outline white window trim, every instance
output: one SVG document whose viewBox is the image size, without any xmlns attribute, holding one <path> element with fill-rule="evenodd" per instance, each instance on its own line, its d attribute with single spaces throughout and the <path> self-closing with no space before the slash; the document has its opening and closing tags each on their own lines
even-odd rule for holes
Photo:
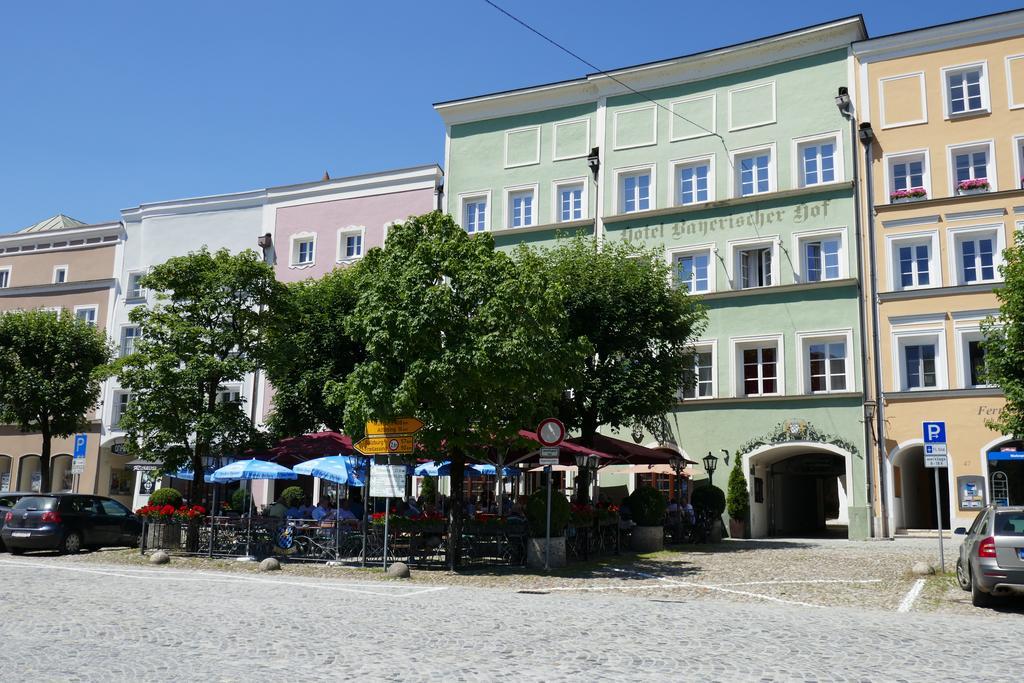
<svg viewBox="0 0 1024 683">
<path fill-rule="evenodd" d="M 70 273 L 68 264 L 64 264 L 60 265 L 54 265 L 51 283 L 54 284 L 58 284 L 57 279 L 57 274 L 59 270 L 64 270 L 64 283 L 68 282 L 68 278 Z"/>
<path fill-rule="evenodd" d="M 552 160 L 553 162 L 587 157 L 591 149 L 591 121 L 589 117 L 585 118 L 577 119 L 555 123 L 552 128 Z M 565 156 L 557 156 L 557 151 L 558 147 L 557 140 L 559 127 L 563 126 L 579 124 L 580 123 L 586 123 L 586 143 L 584 151 L 580 154 L 576 154 Z"/>
<path fill-rule="evenodd" d="M 991 101 L 988 80 L 988 63 L 986 59 L 981 61 L 971 62 L 957 65 L 942 67 L 940 71 L 942 82 L 943 106 L 944 118 L 948 120 L 991 113 Z M 948 76 L 951 72 L 969 70 L 977 67 L 981 68 L 980 86 L 981 90 L 982 108 L 978 110 L 972 110 L 954 114 L 950 112 L 950 98 Z"/>
<path fill-rule="evenodd" d="M 458 206 L 459 210 L 458 219 L 458 224 L 466 231 L 465 220 L 465 204 L 471 200 L 483 198 L 486 204 L 485 211 L 485 230 L 467 234 L 475 235 L 481 232 L 491 232 L 493 227 L 492 220 L 492 194 L 490 189 L 458 193 Z"/>
<path fill-rule="evenodd" d="M 886 267 L 889 287 L 889 292 L 937 288 L 942 286 L 942 273 L 940 264 L 939 235 L 938 230 L 886 235 Z M 931 240 L 931 252 L 929 262 L 929 276 L 930 284 L 925 286 L 913 286 L 904 288 L 895 281 L 896 276 L 897 249 L 900 243 L 921 241 L 925 239 Z"/>
<path fill-rule="evenodd" d="M 559 195 L 561 188 L 578 185 L 582 185 L 581 208 L 581 218 L 572 220 L 584 220 L 588 219 L 589 213 L 589 184 L 587 176 L 579 176 L 579 177 L 559 179 L 552 181 L 550 219 L 549 223 L 561 223 L 561 204 Z"/>
<path fill-rule="evenodd" d="M 670 206 L 698 206 L 716 201 L 716 173 L 715 154 L 706 154 L 673 160 L 669 162 L 670 173 L 668 179 L 668 194 Z M 677 181 L 680 167 L 698 164 L 706 161 L 709 167 L 708 180 L 708 200 L 700 201 L 689 204 L 679 204 L 678 185 Z"/>
<path fill-rule="evenodd" d="M 931 184 L 930 159 L 930 154 L 927 148 L 922 149 L 909 150 L 888 154 L 883 154 L 883 170 L 885 178 L 885 195 L 887 204 L 893 203 L 889 196 L 894 191 L 893 184 L 892 164 L 901 159 L 906 157 L 923 156 L 923 185 L 926 192 L 926 200 L 934 197 Z"/>
<path fill-rule="evenodd" d="M 98 305 L 77 305 L 73 307 L 72 314 L 77 319 L 79 311 L 88 310 L 93 310 L 93 324 L 98 326 Z"/>
<path fill-rule="evenodd" d="M 925 75 L 924 71 L 918 71 L 881 78 L 878 81 L 881 127 L 883 129 L 889 129 L 924 124 L 928 123 L 928 114 Z M 919 93 L 921 109 L 924 118 L 915 120 L 892 122 L 888 122 L 885 117 L 886 108 L 885 103 L 885 91 L 884 82 L 906 79 L 916 77 L 919 82 Z"/>
<path fill-rule="evenodd" d="M 729 282 L 730 289 L 736 291 L 755 291 L 773 288 L 781 285 L 781 266 L 779 255 L 781 242 L 778 234 L 737 240 L 731 240 L 727 241 L 728 259 L 726 266 L 727 278 Z M 752 288 L 743 289 L 740 285 L 739 274 L 739 264 L 740 252 L 745 250 L 765 246 L 770 246 L 772 250 L 772 284 L 766 287 Z"/>
<path fill-rule="evenodd" d="M 613 170 L 614 183 L 613 206 L 613 215 L 619 215 L 623 214 L 622 201 L 623 187 L 622 189 L 622 176 L 634 174 L 645 171 L 649 172 L 651 177 L 650 186 L 650 207 L 644 210 L 640 210 L 631 213 L 641 213 L 658 208 L 657 201 L 656 177 L 657 169 L 656 164 L 644 164 L 640 165 L 620 168 Z"/>
<path fill-rule="evenodd" d="M 669 109 L 672 113 L 670 117 L 670 142 L 674 142 L 700 138 L 709 136 L 717 133 L 717 96 L 714 92 L 710 94 L 699 95 L 683 98 L 671 101 L 668 105 Z M 676 123 L 679 119 L 675 112 L 674 105 L 710 99 L 712 104 L 712 119 L 710 128 L 710 132 L 703 131 L 690 135 L 677 135 L 675 127 Z"/>
<path fill-rule="evenodd" d="M 541 138 L 542 134 L 540 126 L 527 126 L 506 131 L 504 139 L 504 168 L 508 169 L 536 165 L 540 163 L 541 151 Z M 512 134 L 534 130 L 537 132 L 536 141 L 536 150 L 534 160 L 515 164 L 510 164 L 508 159 L 509 139 Z"/>
<path fill-rule="evenodd" d="M 1024 154 L 1024 134 L 1012 136 L 1013 144 L 1014 166 L 1015 171 L 1014 182 L 1008 189 L 1024 189 L 1024 183 L 1021 179 L 1024 172 L 1024 165 L 1022 165 L 1022 154 Z"/>
<path fill-rule="evenodd" d="M 655 104 L 633 107 L 615 111 L 613 117 L 613 150 L 623 150 L 656 145 L 658 132 L 658 121 L 657 106 Z M 653 119 L 652 124 L 652 136 L 651 140 L 627 145 L 620 145 L 618 141 L 618 119 L 621 114 L 635 113 L 640 111 L 650 111 Z"/>
<path fill-rule="evenodd" d="M 845 181 L 845 162 L 843 154 L 843 141 L 840 131 L 830 131 L 819 134 L 792 139 L 791 147 L 791 175 L 793 188 L 814 187 Z M 819 142 L 827 142 L 832 141 L 835 147 L 834 166 L 835 177 L 833 181 L 824 181 L 810 185 L 804 185 L 803 161 L 799 151 L 801 146 Z"/>
<path fill-rule="evenodd" d="M 777 350 L 777 392 L 772 394 L 764 394 L 760 396 L 786 396 L 785 385 L 785 379 L 786 375 L 785 360 L 784 335 L 780 334 L 769 335 L 729 337 L 731 364 L 730 362 L 730 380 L 731 392 L 730 397 L 737 398 L 746 397 L 742 389 L 742 351 L 749 348 L 765 345 L 765 342 L 775 342 Z"/>
<path fill-rule="evenodd" d="M 220 401 L 220 395 L 223 393 L 235 393 L 239 394 L 239 398 L 241 399 L 245 398 L 243 391 L 243 385 L 239 383 L 232 383 L 223 385 L 218 387 L 217 396 L 217 400 Z"/>
<path fill-rule="evenodd" d="M 775 81 L 768 81 L 747 85 L 743 87 L 728 90 L 728 131 L 733 132 L 777 123 L 777 90 Z M 733 97 L 735 93 L 762 88 L 766 86 L 771 86 L 772 103 L 771 118 L 763 121 L 736 127 L 733 122 L 733 114 L 734 110 L 733 101 Z"/>
<path fill-rule="evenodd" d="M 505 187 L 503 191 L 504 209 L 504 228 L 511 230 L 534 227 L 540 224 L 538 219 L 540 210 L 539 191 L 539 185 L 535 183 L 533 184 L 528 184 Z M 531 219 L 530 223 L 512 228 L 512 212 L 513 208 L 510 195 L 523 192 L 532 192 L 533 202 Z"/>
<path fill-rule="evenodd" d="M 711 351 L 711 396 L 706 396 L 682 397 L 682 391 L 679 392 L 681 402 L 708 400 L 719 397 L 718 388 L 718 339 L 704 339 L 693 342 L 692 346 L 695 353 Z"/>
<path fill-rule="evenodd" d="M 382 226 L 382 234 L 381 245 L 382 249 L 386 245 L 386 241 L 392 227 L 398 224 L 404 223 L 407 219 L 394 219 L 384 223 Z M 364 242 L 364 253 L 366 251 Z"/>
<path fill-rule="evenodd" d="M 112 431 L 123 431 L 120 426 L 120 422 L 123 415 L 119 413 L 120 405 L 120 398 L 123 394 L 129 396 L 127 404 L 131 401 L 130 396 L 131 392 L 127 390 L 119 389 L 112 392 L 112 396 L 109 419 L 109 423 Z M 115 415 L 117 419 L 115 421 Z"/>
<path fill-rule="evenodd" d="M 987 163 L 987 179 L 990 185 L 989 192 L 997 192 L 998 186 L 996 156 L 996 148 L 994 139 L 983 140 L 946 145 L 947 177 L 951 197 L 959 196 L 957 192 L 957 182 L 955 178 L 955 167 L 954 156 L 958 151 L 962 151 L 986 147 L 988 152 Z"/>
<path fill-rule="evenodd" d="M 1010 110 L 1024 108 L 1024 101 L 1018 102 L 1015 100 L 1016 94 L 1013 89 L 1012 70 L 1011 63 L 1017 60 L 1024 59 L 1024 54 L 1019 54 L 1015 55 L 1009 55 L 1005 57 L 1005 66 L 1007 87 L 1008 91 L 1007 93 L 1009 108 Z"/>
<path fill-rule="evenodd" d="M 960 269 L 960 252 L 958 248 L 959 238 L 967 237 L 977 233 L 995 233 L 995 241 L 993 259 L 994 279 L 979 281 L 971 284 L 983 284 L 1003 282 L 1003 278 L 999 271 L 999 267 L 1003 264 L 1003 253 L 1006 247 L 1005 225 L 1001 223 L 983 225 L 976 225 L 947 229 L 947 258 L 950 284 L 957 286 L 967 285 L 962 281 Z"/>
<path fill-rule="evenodd" d="M 117 343 L 117 357 L 123 357 L 124 355 L 125 330 L 129 328 L 138 328 L 139 332 L 140 333 L 133 338 L 133 344 L 141 338 L 141 326 L 135 323 L 128 322 L 130 323 L 124 323 L 120 325 Z"/>
<path fill-rule="evenodd" d="M 293 234 L 289 237 L 289 269 L 305 269 L 310 268 L 316 265 L 317 241 L 317 235 L 315 232 L 306 231 Z M 310 240 L 311 238 L 313 246 L 312 248 L 313 260 L 308 263 L 298 263 L 298 243 Z"/>
<path fill-rule="evenodd" d="M 365 226 L 358 226 L 350 226 L 338 229 L 336 242 L 337 246 L 337 257 L 336 262 L 340 264 L 345 263 L 351 263 L 360 259 L 366 254 L 366 230 Z M 360 255 L 355 257 L 349 257 L 345 255 L 345 247 L 344 242 L 347 236 L 359 235 L 361 238 L 361 246 Z"/>
<path fill-rule="evenodd" d="M 817 238 L 839 237 L 840 243 L 839 265 L 840 271 L 838 280 L 847 279 L 849 274 L 848 229 L 844 227 L 829 228 L 796 232 L 792 233 L 792 245 L 793 253 L 797 255 L 796 259 L 790 259 L 793 265 L 795 282 L 800 283 L 809 282 L 805 279 L 804 268 L 804 255 L 802 247 L 805 241 L 813 241 Z M 821 282 L 830 281 L 823 278 Z"/>
<path fill-rule="evenodd" d="M 740 157 L 749 156 L 767 150 L 769 154 L 769 163 L 768 172 L 769 188 L 767 192 L 755 193 L 749 196 L 762 196 L 776 192 L 778 188 L 777 175 L 777 150 L 775 142 L 768 143 L 730 151 L 731 166 L 732 170 L 730 182 L 730 198 L 742 198 L 739 177 L 740 170 L 738 162 Z"/>
<path fill-rule="evenodd" d="M 954 322 L 954 337 L 956 374 L 958 379 L 958 388 L 968 389 L 975 388 L 985 388 L 995 386 L 990 384 L 971 385 L 970 380 L 970 370 L 967 355 L 969 341 L 973 341 L 975 337 L 979 339 L 983 339 L 980 326 L 980 320 L 972 320 L 974 321 Z"/>
<path fill-rule="evenodd" d="M 892 361 L 894 370 L 894 391 L 899 392 L 944 390 L 948 388 L 948 378 L 946 353 L 945 331 L 944 326 L 939 328 L 901 329 L 892 329 L 891 334 Z M 902 349 L 908 345 L 935 342 L 936 350 L 936 386 L 911 389 L 906 386 Z"/>
<path fill-rule="evenodd" d="M 0 273 L 7 273 L 7 282 L 5 288 L 10 288 L 11 284 L 11 280 L 13 268 L 14 267 L 10 265 L 5 266 L 0 266 Z"/>
<path fill-rule="evenodd" d="M 711 293 L 717 291 L 717 274 L 718 250 L 717 243 L 703 243 L 705 244 L 689 245 L 676 247 L 666 250 L 666 261 L 669 267 L 669 283 L 675 286 L 675 275 L 674 264 L 676 257 L 703 252 L 708 252 L 709 256 L 708 273 L 708 290 L 697 294 Z"/>
<path fill-rule="evenodd" d="M 856 378 L 854 370 L 853 328 L 841 328 L 832 330 L 799 331 L 795 333 L 796 344 L 800 362 L 797 367 L 797 384 L 803 394 L 810 395 L 816 395 L 854 392 L 859 390 L 855 384 Z M 835 390 L 811 392 L 809 348 L 812 342 L 825 342 L 844 341 L 846 350 L 845 375 L 846 388 L 842 390 Z"/>
<path fill-rule="evenodd" d="M 126 302 L 137 301 L 142 301 L 146 299 L 148 295 L 147 290 L 143 287 L 140 286 L 140 292 L 138 296 L 132 296 L 130 289 L 132 276 L 137 275 L 141 277 L 146 275 L 146 270 L 132 270 L 127 272 L 127 276 L 125 282 L 125 287 L 124 298 Z"/>
</svg>

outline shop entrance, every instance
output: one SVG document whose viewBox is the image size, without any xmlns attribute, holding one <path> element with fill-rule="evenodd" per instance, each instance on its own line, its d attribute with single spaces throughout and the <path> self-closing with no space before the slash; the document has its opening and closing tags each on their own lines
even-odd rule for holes
<svg viewBox="0 0 1024 683">
<path fill-rule="evenodd" d="M 987 454 L 989 478 L 989 500 L 998 505 L 1024 505 L 1024 453 L 1019 442 L 1015 442 L 997 451 L 991 451 Z"/>
<path fill-rule="evenodd" d="M 846 538 L 848 534 L 848 489 L 846 457 L 830 450 L 816 450 L 813 445 L 788 444 L 751 456 L 752 469 L 751 532 L 754 537 L 791 537 Z"/>
<path fill-rule="evenodd" d="M 893 459 L 893 472 L 892 477 L 894 526 L 896 530 L 933 530 L 937 528 L 935 488 L 935 476 L 933 470 L 924 466 L 924 453 L 923 446 L 918 445 L 906 448 L 896 453 Z M 947 468 L 938 468 L 940 503 L 943 529 L 950 529 L 949 481 Z"/>
</svg>

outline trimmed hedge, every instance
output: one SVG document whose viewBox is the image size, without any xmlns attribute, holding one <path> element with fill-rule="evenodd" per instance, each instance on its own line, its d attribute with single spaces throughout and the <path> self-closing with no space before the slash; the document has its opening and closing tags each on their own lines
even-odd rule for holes
<svg viewBox="0 0 1024 683">
<path fill-rule="evenodd" d="M 546 538 L 546 529 L 547 491 L 545 487 L 534 492 L 527 501 L 526 512 L 531 538 Z M 551 534 L 552 538 L 564 536 L 565 527 L 569 524 L 571 507 L 568 501 L 562 493 L 553 490 L 551 496 L 552 503 L 551 526 Z"/>
<path fill-rule="evenodd" d="M 628 503 L 632 519 L 638 526 L 650 527 L 663 525 L 667 502 L 664 495 L 655 488 L 648 486 L 638 486 L 629 497 Z"/>
<path fill-rule="evenodd" d="M 177 490 L 170 487 L 165 487 L 156 490 L 151 494 L 148 500 L 149 505 L 159 506 L 170 505 L 177 509 L 183 504 L 183 495 Z"/>
<path fill-rule="evenodd" d="M 230 505 L 232 510 L 243 514 L 247 512 L 249 507 L 249 498 L 248 491 L 242 487 L 232 493 L 230 500 Z"/>
<path fill-rule="evenodd" d="M 291 486 L 284 489 L 278 499 L 288 508 L 301 506 L 304 500 L 306 495 L 302 488 L 295 486 Z"/>
<path fill-rule="evenodd" d="M 715 516 L 719 517 L 726 511 L 726 497 L 724 492 L 717 487 L 706 485 L 695 489 L 692 496 L 691 503 L 694 509 L 705 509 L 710 511 Z"/>
<path fill-rule="evenodd" d="M 728 511 L 731 519 L 746 522 L 748 518 L 750 510 L 749 496 L 746 477 L 743 471 L 742 458 L 737 458 L 731 471 L 728 482 Z"/>
</svg>

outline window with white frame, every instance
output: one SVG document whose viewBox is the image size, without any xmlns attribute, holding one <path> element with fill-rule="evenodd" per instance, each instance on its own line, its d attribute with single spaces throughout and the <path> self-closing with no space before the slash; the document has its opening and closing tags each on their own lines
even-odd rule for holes
<svg viewBox="0 0 1024 683">
<path fill-rule="evenodd" d="M 126 299 L 131 300 L 137 300 L 144 299 L 146 294 L 144 289 L 141 284 L 141 280 L 144 275 L 142 271 L 137 271 L 128 273 L 128 279 L 126 289 Z"/>
<path fill-rule="evenodd" d="M 68 266 L 64 265 L 65 266 L 58 266 L 54 268 L 53 277 L 53 284 L 62 284 L 66 282 L 68 274 Z"/>
<path fill-rule="evenodd" d="M 619 201 L 620 213 L 630 213 L 648 210 L 652 208 L 652 173 L 650 169 L 638 171 L 632 171 L 619 174 Z"/>
<path fill-rule="evenodd" d="M 942 286 L 937 260 L 938 245 L 936 233 L 915 234 L 887 237 L 889 247 L 891 280 L 893 291 Z"/>
<path fill-rule="evenodd" d="M 936 357 L 937 347 L 935 343 L 915 343 L 902 346 L 904 369 L 905 386 L 906 390 L 933 388 L 937 387 Z"/>
<path fill-rule="evenodd" d="M 737 261 L 738 281 L 741 289 L 747 289 L 772 286 L 773 282 L 773 250 L 771 246 L 765 245 L 748 248 L 743 248 L 737 251 Z"/>
<path fill-rule="evenodd" d="M 965 388 L 974 388 L 988 386 L 985 382 L 984 375 L 985 356 L 982 333 L 978 327 L 957 330 L 960 356 L 958 366 L 961 384 Z"/>
<path fill-rule="evenodd" d="M 487 195 L 476 195 L 478 196 L 462 197 L 462 215 L 463 227 L 467 233 L 474 234 L 488 230 L 487 220 L 488 218 L 488 199 Z"/>
<path fill-rule="evenodd" d="M 894 201 L 902 199 L 927 197 L 928 191 L 927 159 L 925 153 L 913 153 L 890 157 L 888 161 L 890 200 Z"/>
<path fill-rule="evenodd" d="M 511 190 L 507 195 L 507 219 L 506 226 L 512 228 L 527 227 L 535 225 L 536 192 L 532 189 Z"/>
<path fill-rule="evenodd" d="M 803 370 L 805 378 L 805 391 L 809 393 L 823 393 L 842 392 L 850 390 L 850 335 L 844 336 L 810 337 L 803 339 Z"/>
<path fill-rule="evenodd" d="M 842 262 L 841 258 L 842 242 L 840 235 L 826 235 L 806 238 L 800 241 L 801 263 L 805 282 L 816 282 L 840 279 L 842 275 Z"/>
<path fill-rule="evenodd" d="M 338 244 L 339 261 L 347 261 L 359 259 L 364 255 L 364 230 L 360 228 L 339 231 L 339 246 Z"/>
<path fill-rule="evenodd" d="M 799 187 L 806 187 L 834 182 L 841 177 L 841 169 L 838 169 L 838 148 L 837 136 L 832 136 L 825 138 L 802 142 L 797 145 L 798 183 Z"/>
<path fill-rule="evenodd" d="M 585 184 L 581 181 L 572 181 L 574 182 L 558 183 L 555 187 L 555 222 L 564 222 L 581 220 L 585 217 L 584 206 L 585 196 L 584 198 Z"/>
<path fill-rule="evenodd" d="M 771 395 L 779 393 L 779 347 L 773 342 L 764 344 L 747 346 L 739 350 L 742 376 L 742 395 L 749 396 Z"/>
<path fill-rule="evenodd" d="M 11 271 L 13 269 L 9 266 L 4 268 L 0 268 L 0 289 L 7 288 L 10 286 Z"/>
<path fill-rule="evenodd" d="M 291 266 L 309 266 L 314 264 L 315 260 L 315 236 L 309 235 L 297 236 L 292 238 Z"/>
<path fill-rule="evenodd" d="M 114 393 L 111 420 L 111 427 L 114 429 L 119 429 L 122 418 L 126 411 L 130 402 L 130 393 L 125 391 L 118 391 Z"/>
<path fill-rule="evenodd" d="M 986 144 L 955 147 L 950 149 L 950 167 L 952 172 L 953 194 L 966 194 L 994 190 L 994 180 L 991 145 Z"/>
<path fill-rule="evenodd" d="M 983 112 L 988 110 L 988 91 L 984 63 L 953 68 L 943 70 L 946 90 L 946 110 L 948 116 L 953 116 Z"/>
<path fill-rule="evenodd" d="M 76 318 L 92 326 L 96 326 L 97 311 L 97 307 L 93 306 L 84 306 L 74 308 L 74 314 Z"/>
<path fill-rule="evenodd" d="M 693 360 L 694 362 L 693 375 L 688 383 L 682 389 L 680 393 L 682 399 L 714 398 L 714 351 L 712 345 L 697 345 L 694 350 Z"/>
<path fill-rule="evenodd" d="M 120 347 L 120 354 L 122 357 L 127 356 L 134 352 L 136 340 L 141 336 L 141 327 L 133 325 L 122 327 Z"/>
<path fill-rule="evenodd" d="M 979 230 L 951 231 L 956 261 L 956 283 L 963 285 L 996 282 L 999 278 L 999 267 L 1001 247 L 999 240 L 1001 228 Z"/>
<path fill-rule="evenodd" d="M 773 190 L 772 171 L 773 155 L 770 147 L 759 150 L 736 155 L 735 160 L 735 180 L 736 196 L 743 197 L 766 193 Z"/>
<path fill-rule="evenodd" d="M 690 293 L 702 293 L 710 291 L 710 286 L 713 274 L 713 266 L 710 248 L 701 250 L 672 254 L 673 275 L 676 286 L 685 287 Z"/>
<path fill-rule="evenodd" d="M 217 401 L 220 403 L 233 403 L 237 404 L 241 402 L 241 391 L 239 386 L 227 386 L 220 389 L 217 394 Z"/>
<path fill-rule="evenodd" d="M 941 390 L 947 388 L 947 378 L 945 364 L 945 331 L 939 327 L 931 329 L 913 329 L 897 330 L 893 332 L 894 362 L 896 376 L 895 385 L 898 391 Z"/>
<path fill-rule="evenodd" d="M 677 205 L 688 205 L 711 201 L 714 197 L 712 157 L 697 160 L 677 162 L 674 166 L 674 200 Z"/>
</svg>

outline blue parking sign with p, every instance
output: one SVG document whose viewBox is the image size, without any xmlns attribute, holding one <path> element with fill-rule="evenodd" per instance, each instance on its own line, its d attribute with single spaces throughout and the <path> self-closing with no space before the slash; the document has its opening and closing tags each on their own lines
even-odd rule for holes
<svg viewBox="0 0 1024 683">
<path fill-rule="evenodd" d="M 945 422 L 923 422 L 923 439 L 925 444 L 946 443 L 946 439 Z"/>
<path fill-rule="evenodd" d="M 73 457 L 76 458 L 86 458 L 87 440 L 87 434 L 76 434 L 74 438 L 74 446 Z"/>
</svg>

